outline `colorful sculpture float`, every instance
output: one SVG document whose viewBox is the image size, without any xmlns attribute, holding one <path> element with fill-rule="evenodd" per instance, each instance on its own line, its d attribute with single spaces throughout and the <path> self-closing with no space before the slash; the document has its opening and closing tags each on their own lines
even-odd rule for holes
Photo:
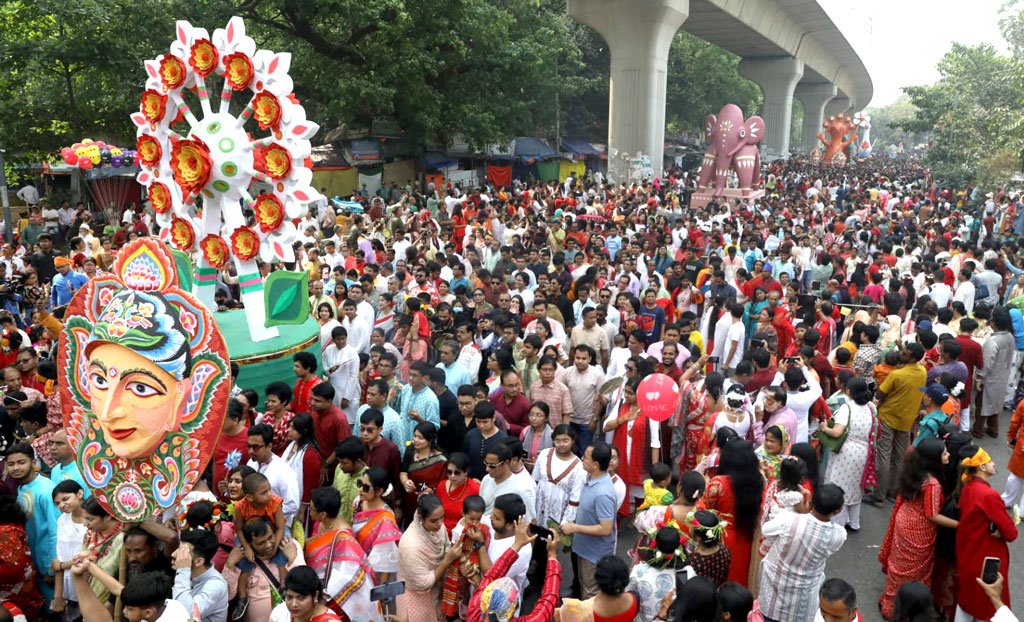
<svg viewBox="0 0 1024 622">
<path fill-rule="evenodd" d="M 857 137 L 856 125 L 850 116 L 841 113 L 829 117 L 822 125 L 824 132 L 819 132 L 816 136 L 825 148 L 823 155 L 818 146 L 811 153 L 812 162 L 841 167 L 849 160 L 845 152 L 851 143 L 856 143 Z"/>
<path fill-rule="evenodd" d="M 857 157 L 864 158 L 870 157 L 873 147 L 870 137 L 871 123 L 871 117 L 863 112 L 859 112 L 854 115 L 853 120 L 858 129 L 860 136 L 860 141 L 856 151 Z"/>
<path fill-rule="evenodd" d="M 754 199 L 764 195 L 764 191 L 758 188 L 760 181 L 760 155 L 757 144 L 764 138 L 765 126 L 762 117 L 754 116 L 744 119 L 742 110 L 736 104 L 726 104 L 717 115 L 707 115 L 705 122 L 705 135 L 708 142 L 708 150 L 704 156 L 698 179 L 698 191 L 691 197 L 691 207 L 702 207 L 718 199 Z M 737 180 L 737 188 L 728 187 L 734 174 Z"/>
<path fill-rule="evenodd" d="M 193 296 L 179 286 L 174 258 L 167 246 L 152 237 L 131 242 L 119 251 L 112 274 L 99 275 L 80 290 L 68 305 L 65 330 L 61 333 L 58 351 L 58 372 L 65 427 L 82 476 L 100 503 L 122 522 L 138 522 L 174 507 L 187 494 L 207 466 L 220 435 L 231 388 L 227 347 L 209 311 Z"/>
</svg>

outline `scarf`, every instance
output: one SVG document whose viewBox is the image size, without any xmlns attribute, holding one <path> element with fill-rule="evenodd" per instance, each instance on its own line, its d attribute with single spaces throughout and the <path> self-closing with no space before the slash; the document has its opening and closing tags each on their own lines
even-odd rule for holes
<svg viewBox="0 0 1024 622">
<path fill-rule="evenodd" d="M 631 430 L 628 423 L 624 423 L 614 430 L 613 444 L 618 449 L 621 459 L 625 463 L 624 468 L 620 468 L 619 473 L 623 480 L 629 485 L 641 485 L 645 475 L 649 471 L 651 460 L 651 454 L 650 449 L 647 445 L 648 418 L 641 413 L 633 422 Z M 619 411 L 619 417 L 625 416 L 629 411 L 631 406 L 627 403 L 623 403 Z M 627 446 L 631 446 L 632 452 L 627 451 Z M 631 443 L 626 439 L 631 439 Z"/>
<path fill-rule="evenodd" d="M 459 562 L 451 564 L 448 568 L 443 579 L 441 605 L 444 615 L 448 618 L 454 618 L 459 616 L 459 606 L 468 593 L 468 582 L 460 573 L 461 562 L 467 561 L 479 568 L 480 560 L 479 550 L 474 548 L 475 542 L 469 538 L 462 538 Z M 484 536 L 483 547 L 489 546 L 491 539 L 490 528 L 484 524 L 477 525 Z"/>
<path fill-rule="evenodd" d="M 424 528 L 420 519 L 416 517 L 403 535 L 399 545 L 399 549 L 401 560 L 401 573 L 409 591 L 430 592 L 435 588 L 434 569 L 438 567 L 442 558 L 450 543 L 445 529 L 440 529 L 434 533 L 430 533 Z"/>
</svg>

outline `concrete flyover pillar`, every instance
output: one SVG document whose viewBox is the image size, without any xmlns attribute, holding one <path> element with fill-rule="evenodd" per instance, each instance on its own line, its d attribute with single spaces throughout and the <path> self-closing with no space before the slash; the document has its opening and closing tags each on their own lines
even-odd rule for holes
<svg viewBox="0 0 1024 622">
<path fill-rule="evenodd" d="M 836 97 L 826 104 L 824 111 L 824 119 L 840 113 L 844 113 L 851 109 L 851 101 L 846 95 L 841 95 Z"/>
<path fill-rule="evenodd" d="M 802 83 L 797 85 L 793 95 L 803 103 L 804 112 L 801 137 L 801 148 L 808 150 L 812 149 L 817 142 L 816 134 L 821 131 L 824 118 L 824 111 L 827 103 L 837 95 L 837 87 L 830 83 Z"/>
<path fill-rule="evenodd" d="M 663 161 L 668 53 L 675 34 L 689 14 L 689 0 L 568 0 L 567 11 L 570 16 L 600 33 L 609 45 L 611 59 L 609 117 L 608 158 L 609 178 L 617 182 L 628 181 L 629 162 L 622 156 L 639 152 L 650 156 L 654 174 L 661 175 Z"/>
<path fill-rule="evenodd" d="M 762 115 L 766 126 L 766 134 L 762 145 L 766 156 L 778 156 L 788 154 L 790 135 L 794 90 L 803 74 L 804 62 L 790 56 L 781 58 L 743 59 L 739 65 L 739 73 L 759 85 L 763 94 Z"/>
</svg>

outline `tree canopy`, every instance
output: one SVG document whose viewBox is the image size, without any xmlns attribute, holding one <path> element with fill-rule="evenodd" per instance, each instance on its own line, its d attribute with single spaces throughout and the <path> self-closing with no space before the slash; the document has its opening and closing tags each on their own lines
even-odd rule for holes
<svg viewBox="0 0 1024 622">
<path fill-rule="evenodd" d="M 258 46 L 292 53 L 296 95 L 325 130 L 342 127 L 365 128 L 380 120 L 398 126 L 412 149 L 444 143 L 459 134 L 477 148 L 522 134 L 554 137 L 556 124 L 564 136 L 581 136 L 597 140 L 607 135 L 609 53 L 601 36 L 566 16 L 565 0 L 438 0 L 430 3 L 407 0 L 209 0 L 142 2 L 134 0 L 9 0 L 0 5 L 0 87 L 8 96 L 0 100 L 0 146 L 25 159 L 39 159 L 85 137 L 130 145 L 135 135 L 128 115 L 136 109 L 146 76 L 141 62 L 166 51 L 173 38 L 175 19 L 186 19 L 211 31 L 224 25 L 231 15 L 241 15 Z M 670 131 L 700 130 L 705 115 L 732 101 L 751 114 L 761 100 L 758 88 L 737 74 L 738 57 L 681 31 L 675 38 L 669 63 L 667 121 Z"/>
<path fill-rule="evenodd" d="M 991 186 L 1006 183 L 1014 173 L 1020 170 L 1024 154 L 1024 111 L 1021 94 L 1024 90 L 1024 48 L 1020 44 L 1020 35 L 1024 33 L 1024 1 L 1012 0 L 1004 6 L 1000 25 L 1012 53 L 1006 56 L 989 44 L 971 46 L 955 43 L 938 64 L 940 78 L 934 85 L 903 88 L 914 108 L 914 115 L 891 124 L 895 129 L 930 136 L 926 160 L 938 179 L 945 184 L 960 186 L 974 183 Z"/>
</svg>

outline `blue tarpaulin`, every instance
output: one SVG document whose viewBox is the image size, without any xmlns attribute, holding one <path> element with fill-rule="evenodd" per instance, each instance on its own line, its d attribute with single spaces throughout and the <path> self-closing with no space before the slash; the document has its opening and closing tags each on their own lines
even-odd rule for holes
<svg viewBox="0 0 1024 622">
<path fill-rule="evenodd" d="M 562 152 L 571 153 L 578 158 L 592 156 L 600 156 L 601 152 L 593 147 L 590 143 L 584 140 L 574 139 L 563 139 L 561 145 Z"/>
<path fill-rule="evenodd" d="M 554 158 L 558 157 L 557 152 L 553 149 L 544 141 L 538 138 L 524 137 L 518 137 L 514 139 L 514 153 L 517 158 L 524 162 L 529 162 L 529 160 L 540 160 Z"/>
<path fill-rule="evenodd" d="M 438 152 L 426 152 L 423 157 L 423 161 L 426 168 L 430 170 L 441 170 L 455 167 L 459 164 L 457 161 Z"/>
</svg>

